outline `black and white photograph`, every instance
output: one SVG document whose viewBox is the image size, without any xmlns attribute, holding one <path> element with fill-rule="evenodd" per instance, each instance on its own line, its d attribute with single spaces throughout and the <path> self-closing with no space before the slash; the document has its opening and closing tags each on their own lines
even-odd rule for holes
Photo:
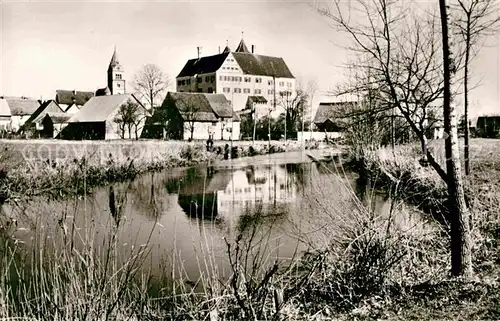
<svg viewBox="0 0 500 321">
<path fill-rule="evenodd" d="M 87 320 L 325 321 L 474 320 L 500 321 L 500 0 L 53 0 L 0 0 L 0 321 Z"/>
</svg>

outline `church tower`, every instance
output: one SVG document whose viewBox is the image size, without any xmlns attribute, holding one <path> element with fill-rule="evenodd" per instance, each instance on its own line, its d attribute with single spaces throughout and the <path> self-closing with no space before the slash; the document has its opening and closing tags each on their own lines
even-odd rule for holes
<svg viewBox="0 0 500 321">
<path fill-rule="evenodd" d="M 116 51 L 116 46 L 114 52 L 109 65 L 107 73 L 108 79 L 108 87 L 110 91 L 111 95 L 124 94 L 126 93 L 126 86 L 125 88 L 126 83 L 124 77 L 124 71 L 123 67 L 120 63 Z"/>
</svg>

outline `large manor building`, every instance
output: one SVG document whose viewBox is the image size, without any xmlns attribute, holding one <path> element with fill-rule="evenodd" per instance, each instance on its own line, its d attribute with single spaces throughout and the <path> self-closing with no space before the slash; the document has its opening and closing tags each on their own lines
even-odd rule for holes
<svg viewBox="0 0 500 321">
<path fill-rule="evenodd" d="M 234 111 L 238 111 L 255 108 L 258 117 L 264 116 L 269 112 L 274 110 L 279 111 L 284 99 L 292 99 L 296 93 L 296 80 L 283 58 L 255 54 L 253 44 L 250 51 L 242 39 L 234 52 L 227 45 L 222 53 L 210 56 L 200 57 L 188 60 L 176 79 L 178 92 L 223 93 L 229 101 Z"/>
</svg>

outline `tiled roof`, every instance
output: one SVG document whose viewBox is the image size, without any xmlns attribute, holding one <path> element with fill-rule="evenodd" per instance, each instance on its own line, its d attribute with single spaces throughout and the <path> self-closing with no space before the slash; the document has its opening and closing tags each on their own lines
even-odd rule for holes
<svg viewBox="0 0 500 321">
<path fill-rule="evenodd" d="M 222 65 L 226 58 L 229 54 L 229 52 L 224 52 L 224 53 L 211 56 L 203 57 L 196 59 L 191 59 L 187 61 L 187 62 L 177 77 L 184 77 L 193 76 L 197 74 L 209 73 L 216 72 Z"/>
<path fill-rule="evenodd" d="M 320 103 L 316 112 L 315 118 L 314 119 L 314 123 L 319 124 L 323 123 L 327 120 L 334 121 L 339 117 L 339 112 L 346 107 L 351 106 L 356 104 L 356 102 L 332 102 L 328 103 Z"/>
<path fill-rule="evenodd" d="M 261 103 L 266 104 L 268 102 L 266 98 L 262 96 L 248 96 L 247 103 Z"/>
<path fill-rule="evenodd" d="M 203 93 L 189 93 L 171 92 L 166 96 L 174 102 L 175 106 L 179 111 L 181 115 L 184 120 L 203 121 L 208 121 L 213 122 L 217 121 L 217 117 L 215 113 L 212 109 L 209 101 Z"/>
<path fill-rule="evenodd" d="M 20 98 L 5 98 L 1 99 L 3 107 L 0 107 L 0 113 L 6 116 L 25 115 L 32 115 L 40 106 L 40 102 L 36 100 L 32 99 Z"/>
<path fill-rule="evenodd" d="M 210 105 L 217 116 L 217 117 L 222 118 L 231 118 L 233 113 L 232 108 L 229 102 L 224 94 L 204 94 Z"/>
<path fill-rule="evenodd" d="M 231 52 L 231 48 L 230 50 L 229 46 L 226 46 L 224 50 L 223 49 L 223 53 L 230 53 Z"/>
<path fill-rule="evenodd" d="M 291 72 L 283 59 L 283 58 L 259 55 L 249 53 L 235 52 L 232 54 L 242 70 L 244 74 L 263 76 L 273 76 L 279 78 L 295 78 Z"/>
<path fill-rule="evenodd" d="M 25 126 L 29 125 L 33 123 L 37 123 L 40 122 L 44 118 L 47 113 L 59 113 L 63 112 L 63 111 L 57 103 L 53 100 L 48 100 L 43 103 L 30 117 L 25 123 Z"/>
<path fill-rule="evenodd" d="M 83 105 L 88 101 L 94 96 L 94 92 L 87 92 L 68 90 L 56 90 L 56 99 L 55 99 L 58 104 L 63 104 L 70 105 L 74 103 L 78 105 Z"/>
<path fill-rule="evenodd" d="M 189 119 L 197 121 L 208 121 L 213 122 L 217 121 L 221 118 L 233 118 L 233 121 L 239 121 L 239 117 L 233 112 L 228 100 L 223 94 L 194 93 L 178 92 L 169 92 L 166 99 L 173 101 L 176 107 L 179 111 L 184 120 Z"/>
<path fill-rule="evenodd" d="M 110 119 L 108 118 L 116 111 L 118 107 L 125 103 L 130 99 L 142 106 L 135 96 L 131 94 L 125 94 L 121 95 L 117 95 L 99 96 L 93 97 L 76 113 L 68 120 L 69 123 L 86 122 L 103 122 Z"/>
</svg>

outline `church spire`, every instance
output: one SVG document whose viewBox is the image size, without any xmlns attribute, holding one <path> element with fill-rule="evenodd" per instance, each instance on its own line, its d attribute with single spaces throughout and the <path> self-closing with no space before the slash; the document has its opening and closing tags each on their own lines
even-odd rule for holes
<svg viewBox="0 0 500 321">
<path fill-rule="evenodd" d="M 118 59 L 118 56 L 116 50 L 116 45 L 114 46 L 114 50 L 109 66 L 109 68 L 113 68 L 119 65 L 120 65 L 120 63 Z"/>
</svg>

